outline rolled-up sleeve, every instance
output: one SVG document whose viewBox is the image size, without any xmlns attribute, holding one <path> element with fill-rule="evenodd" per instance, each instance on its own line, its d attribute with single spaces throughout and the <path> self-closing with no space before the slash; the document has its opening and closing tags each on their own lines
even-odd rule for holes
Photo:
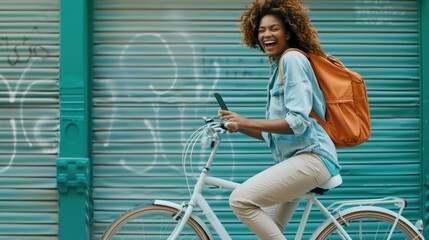
<svg viewBox="0 0 429 240">
<path fill-rule="evenodd" d="M 261 134 L 265 142 L 269 145 L 270 144 L 270 140 L 267 132 L 262 132 Z"/>
<path fill-rule="evenodd" d="M 284 98 L 286 110 L 286 114 L 285 119 L 296 136 L 303 134 L 310 124 L 310 120 L 309 115 L 312 108 L 313 95 L 312 88 L 309 78 L 310 71 L 312 71 L 311 66 L 307 58 L 299 52 L 291 52 L 283 56 L 282 63 L 283 75 L 284 85 L 285 89 L 284 93 Z"/>
</svg>

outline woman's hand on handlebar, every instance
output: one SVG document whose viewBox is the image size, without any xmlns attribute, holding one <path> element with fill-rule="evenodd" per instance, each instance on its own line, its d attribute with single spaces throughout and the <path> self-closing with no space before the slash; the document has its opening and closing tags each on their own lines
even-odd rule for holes
<svg viewBox="0 0 429 240">
<path fill-rule="evenodd" d="M 220 120 L 226 122 L 225 126 L 226 126 L 229 132 L 235 132 L 239 130 L 239 124 L 244 122 L 247 121 L 248 121 L 248 119 L 234 112 L 233 112 L 226 110 L 219 110 L 218 112 L 218 116 Z"/>
<path fill-rule="evenodd" d="M 256 121 L 255 120 L 251 120 L 240 115 L 234 112 L 233 112 L 226 110 L 219 110 L 218 112 L 218 116 L 220 120 L 226 122 L 226 127 L 229 132 L 236 132 L 238 131 L 254 138 L 261 140 L 263 140 L 262 134 L 261 130 L 257 129 L 253 126 L 252 121 Z"/>
<path fill-rule="evenodd" d="M 227 132 L 237 132 L 238 130 L 238 124 L 234 122 L 225 122 L 224 124 L 225 128 L 229 131 Z"/>
</svg>

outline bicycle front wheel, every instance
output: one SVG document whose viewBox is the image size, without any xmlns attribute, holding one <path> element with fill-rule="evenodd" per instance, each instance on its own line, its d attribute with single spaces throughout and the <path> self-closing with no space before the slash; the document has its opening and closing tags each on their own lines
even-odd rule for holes
<svg viewBox="0 0 429 240">
<path fill-rule="evenodd" d="M 101 240 L 130 240 L 135 239 L 166 240 L 174 230 L 179 220 L 182 216 L 182 214 L 178 214 L 179 210 L 168 206 L 154 205 L 149 205 L 136 208 L 129 211 L 124 214 L 112 223 L 104 234 Z M 190 218 L 184 228 L 178 239 L 187 239 L 208 240 L 209 238 L 203 229 L 194 219 Z"/>
<path fill-rule="evenodd" d="M 376 211 L 369 211 L 364 210 L 360 211 L 352 212 L 339 217 L 337 220 L 343 227 L 353 240 L 370 239 L 379 240 L 383 239 L 398 240 L 402 240 L 406 239 L 411 240 L 421 240 L 423 239 L 420 233 L 414 229 L 407 223 L 400 219 L 399 219 L 395 227 L 394 224 L 396 217 L 395 216 L 384 212 Z M 338 240 L 342 239 L 338 233 L 335 225 L 331 223 L 315 238 L 318 240 Z M 393 233 L 390 238 L 388 237 L 393 227 L 394 227 Z"/>
</svg>

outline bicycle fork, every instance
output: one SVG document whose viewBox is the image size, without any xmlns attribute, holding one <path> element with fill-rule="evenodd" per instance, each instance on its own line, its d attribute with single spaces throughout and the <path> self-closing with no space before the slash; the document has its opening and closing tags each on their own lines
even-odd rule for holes
<svg viewBox="0 0 429 240">
<path fill-rule="evenodd" d="M 172 233 L 169 237 L 168 240 L 173 240 L 177 239 L 179 235 L 182 231 L 190 216 L 193 210 L 193 206 L 188 204 L 183 204 L 182 206 L 182 210 L 180 210 L 174 217 L 173 215 L 174 220 L 178 220 L 176 219 L 180 218 L 175 228 Z M 181 218 L 180 216 L 182 213 L 184 208 L 186 208 L 184 215 Z"/>
<path fill-rule="evenodd" d="M 176 240 L 179 236 L 183 229 L 187 223 L 193 211 L 195 204 L 197 203 L 198 195 L 201 195 L 201 192 L 204 186 L 204 181 L 205 177 L 207 174 L 205 170 L 203 169 L 200 176 L 194 189 L 194 192 L 190 200 L 187 204 L 185 203 L 182 204 L 182 209 L 172 218 L 176 218 L 175 219 L 182 214 L 184 209 L 185 209 L 183 216 L 179 220 L 175 228 L 172 233 L 168 239 L 169 240 Z"/>
</svg>

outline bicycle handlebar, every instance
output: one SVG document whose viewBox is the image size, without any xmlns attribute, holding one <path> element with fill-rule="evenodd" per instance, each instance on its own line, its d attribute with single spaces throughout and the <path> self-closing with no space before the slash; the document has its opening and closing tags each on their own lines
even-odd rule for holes
<svg viewBox="0 0 429 240">
<path fill-rule="evenodd" d="M 212 129 L 223 134 L 224 133 L 228 130 L 227 128 L 228 122 L 214 122 L 214 119 L 212 117 L 208 118 L 209 117 L 203 117 L 203 119 L 206 123 L 207 127 Z M 222 131 L 219 129 L 217 128 L 220 128 L 224 131 Z"/>
</svg>

